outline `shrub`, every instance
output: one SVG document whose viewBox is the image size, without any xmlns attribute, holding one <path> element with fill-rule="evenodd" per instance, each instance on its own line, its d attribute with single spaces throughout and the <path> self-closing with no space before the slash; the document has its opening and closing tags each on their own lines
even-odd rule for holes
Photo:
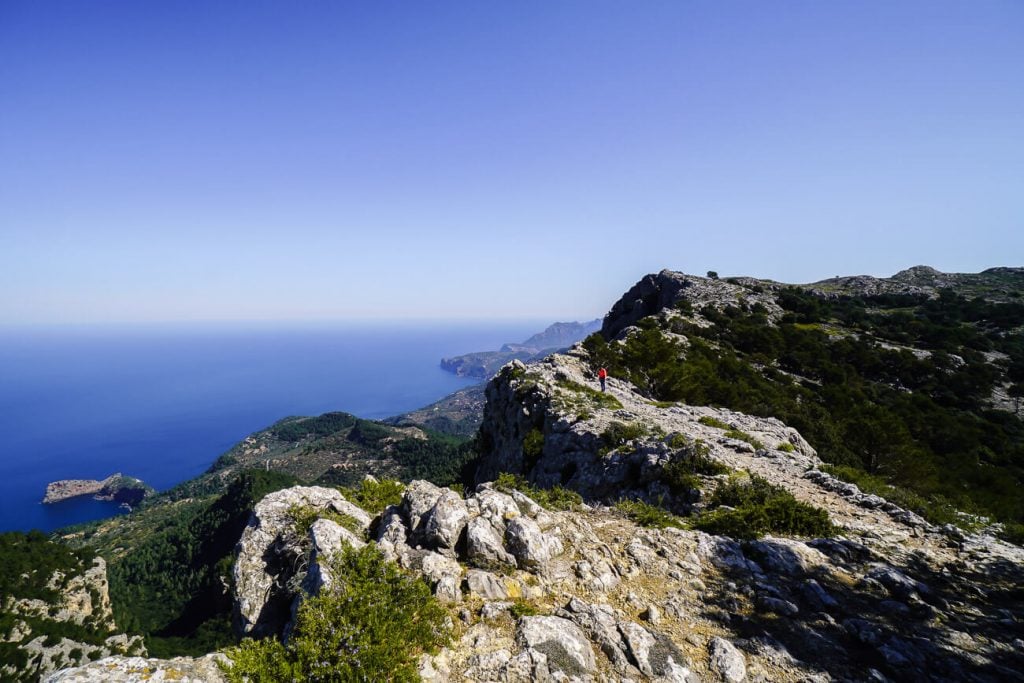
<svg viewBox="0 0 1024 683">
<path fill-rule="evenodd" d="M 724 436 L 746 442 L 752 445 L 756 449 L 760 449 L 764 448 L 764 444 L 760 441 L 747 433 L 737 429 L 730 429 L 725 432 Z"/>
<path fill-rule="evenodd" d="M 616 421 L 612 421 L 601 434 L 601 438 L 608 447 L 612 449 L 622 446 L 628 442 L 646 435 L 647 431 L 643 425 L 636 423 L 627 424 Z"/>
<path fill-rule="evenodd" d="M 1024 524 L 1012 523 L 1005 523 L 1003 530 L 999 535 L 1001 539 L 1007 542 L 1015 544 L 1020 546 L 1024 546 Z"/>
<path fill-rule="evenodd" d="M 317 519 L 327 519 L 335 522 L 357 535 L 361 537 L 365 535 L 366 530 L 359 521 L 349 515 L 337 511 L 332 508 L 319 509 L 312 506 L 295 506 L 289 507 L 288 514 L 292 521 L 297 535 L 305 536 Z"/>
<path fill-rule="evenodd" d="M 530 484 L 523 477 L 507 473 L 501 473 L 493 484 L 497 490 L 507 493 L 517 490 L 528 496 L 543 507 L 555 510 L 572 510 L 582 504 L 582 497 L 574 491 L 559 486 L 555 486 L 548 489 L 537 488 Z"/>
<path fill-rule="evenodd" d="M 342 488 L 341 491 L 346 498 L 373 516 L 378 514 L 390 505 L 398 505 L 401 501 L 406 486 L 399 481 L 386 479 L 379 480 L 363 479 L 357 487 Z"/>
<path fill-rule="evenodd" d="M 692 489 L 700 489 L 700 481 L 696 475 L 714 476 L 729 473 L 729 468 L 723 464 L 711 458 L 704 451 L 696 450 L 690 454 L 677 455 L 663 467 L 661 478 L 673 494 L 682 494 Z"/>
<path fill-rule="evenodd" d="M 662 529 L 668 527 L 683 528 L 682 521 L 661 507 L 649 504 L 642 501 L 624 499 L 617 502 L 615 507 L 637 524 L 646 527 Z"/>
<path fill-rule="evenodd" d="M 728 424 L 712 416 L 703 416 L 697 421 L 701 424 L 724 430 L 729 430 L 732 428 Z"/>
<path fill-rule="evenodd" d="M 792 534 L 808 536 L 829 536 L 834 530 L 826 510 L 799 501 L 787 490 L 753 474 L 748 480 L 738 477 L 733 477 L 718 487 L 708 503 L 713 507 L 727 506 L 733 509 L 721 509 L 708 511 L 695 522 L 694 527 L 706 532 L 741 539 L 754 539 L 766 533 Z"/>
<path fill-rule="evenodd" d="M 776 446 L 776 450 L 788 453 L 792 453 L 796 450 L 794 445 L 789 442 L 782 442 Z"/>
<path fill-rule="evenodd" d="M 257 641 L 248 639 L 225 652 L 232 664 L 222 666 L 228 681 L 256 683 L 289 680 L 320 681 L 417 681 L 417 657 L 424 652 L 433 652 L 450 641 L 450 631 L 446 611 L 432 595 L 424 580 L 406 575 L 370 544 L 359 550 L 347 549 L 333 559 L 331 566 L 332 575 L 344 579 L 335 582 L 330 590 L 303 602 L 297 613 L 295 629 L 287 644 L 272 639 Z"/>
<path fill-rule="evenodd" d="M 534 468 L 544 451 L 544 432 L 535 427 L 528 431 L 522 440 L 522 457 L 526 464 L 526 470 Z"/>
<path fill-rule="evenodd" d="M 513 619 L 517 620 L 522 617 L 527 616 L 536 616 L 539 612 L 535 605 L 521 598 L 517 598 L 512 604 L 509 611 Z"/>
</svg>

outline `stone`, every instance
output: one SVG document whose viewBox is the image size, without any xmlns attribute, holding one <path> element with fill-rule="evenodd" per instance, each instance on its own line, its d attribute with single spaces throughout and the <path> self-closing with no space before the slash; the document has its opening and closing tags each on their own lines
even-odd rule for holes
<svg viewBox="0 0 1024 683">
<path fill-rule="evenodd" d="M 926 585 L 909 577 L 889 565 L 876 565 L 868 572 L 867 577 L 883 585 L 893 597 L 899 600 L 910 600 L 918 598 L 920 594 L 926 594 L 930 592 Z"/>
<path fill-rule="evenodd" d="M 315 595 L 324 588 L 329 588 L 333 580 L 330 568 L 330 558 L 339 553 L 346 547 L 357 548 L 365 547 L 365 542 L 351 531 L 332 520 L 320 518 L 316 520 L 310 528 L 310 536 L 312 543 L 310 562 L 310 567 L 303 585 L 304 589 L 311 594 Z"/>
<path fill-rule="evenodd" d="M 750 543 L 747 553 L 758 559 L 759 565 L 767 571 L 788 576 L 795 576 L 805 574 L 829 563 L 828 558 L 818 550 L 800 541 L 789 539 L 766 537 L 764 539 Z"/>
<path fill-rule="evenodd" d="M 500 565 L 516 567 L 516 560 L 514 556 L 506 551 L 500 535 L 489 518 L 478 516 L 469 521 L 466 532 L 466 556 L 469 563 L 481 568 L 493 568 Z"/>
<path fill-rule="evenodd" d="M 805 600 L 816 610 L 833 609 L 838 607 L 837 601 L 814 579 L 807 579 L 801 583 L 801 593 Z"/>
<path fill-rule="evenodd" d="M 569 676 L 580 676 L 594 673 L 596 669 L 596 660 L 590 643 L 580 628 L 570 620 L 554 616 L 521 617 L 518 623 L 516 633 L 516 640 L 523 647 L 544 654 L 550 671 L 559 671 Z"/>
<path fill-rule="evenodd" d="M 499 577 L 489 572 L 477 569 L 471 569 L 466 574 L 465 581 L 467 592 L 486 600 L 503 600 L 510 597 L 507 584 Z"/>
<path fill-rule="evenodd" d="M 618 672 L 629 672 L 633 667 L 627 654 L 627 646 L 623 639 L 615 613 L 609 605 L 593 605 L 574 597 L 569 602 L 564 609 L 559 610 L 556 615 L 571 620 L 582 628 L 586 634 L 604 653 Z"/>
<path fill-rule="evenodd" d="M 746 677 L 746 663 L 743 654 L 729 641 L 719 637 L 714 637 L 709 641 L 710 663 L 710 668 L 720 676 L 721 680 L 727 683 L 741 683 Z"/>
<path fill-rule="evenodd" d="M 292 595 L 287 591 L 286 584 L 294 572 L 301 552 L 291 512 L 295 508 L 331 509 L 348 516 L 368 528 L 371 520 L 366 512 L 347 501 L 336 489 L 300 486 L 273 492 L 264 497 L 256 506 L 238 544 L 237 559 L 233 569 L 235 592 L 234 622 L 237 633 L 256 637 L 279 633 L 285 622 L 290 618 Z"/>
<path fill-rule="evenodd" d="M 782 599 L 770 597 L 762 597 L 758 599 L 758 607 L 763 610 L 784 616 L 794 616 L 799 613 L 799 609 L 797 605 L 789 601 Z"/>
<path fill-rule="evenodd" d="M 211 654 L 200 658 L 182 657 L 166 660 L 137 657 L 109 657 L 81 666 L 61 670 L 44 679 L 45 683 L 137 683 L 141 681 L 177 681 L 181 683 L 221 683 L 227 680 L 217 665 L 217 661 L 227 661 L 222 654 Z"/>
<path fill-rule="evenodd" d="M 560 539 L 556 535 L 543 533 L 537 523 L 528 517 L 523 516 L 510 520 L 506 528 L 506 544 L 509 551 L 516 559 L 520 567 L 538 567 L 549 561 L 553 557 L 563 553 L 563 547 Z"/>
<path fill-rule="evenodd" d="M 411 482 L 404 492 L 401 507 L 411 534 L 418 536 L 426 520 L 426 516 L 432 509 L 442 494 L 443 490 L 427 481 L 416 480 Z"/>
<path fill-rule="evenodd" d="M 491 620 L 499 618 L 509 613 L 509 612 L 514 603 L 505 601 L 486 602 L 481 609 L 481 618 L 487 620 Z"/>
<path fill-rule="evenodd" d="M 431 548 L 446 550 L 454 550 L 469 517 L 466 505 L 461 496 L 450 490 L 445 490 L 439 497 L 431 509 L 426 515 L 423 527 L 422 534 L 424 544 Z"/>
<path fill-rule="evenodd" d="M 686 666 L 686 660 L 679 648 L 665 635 L 652 633 L 638 624 L 631 622 L 619 622 L 619 629 L 627 646 L 630 658 L 643 674 L 650 677 L 656 677 L 669 681 L 686 682 L 692 673 Z"/>
</svg>

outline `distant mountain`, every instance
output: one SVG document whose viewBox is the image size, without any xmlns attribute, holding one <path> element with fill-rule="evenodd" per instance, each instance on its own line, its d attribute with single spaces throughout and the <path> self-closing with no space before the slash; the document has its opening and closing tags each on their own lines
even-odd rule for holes
<svg viewBox="0 0 1024 683">
<path fill-rule="evenodd" d="M 497 351 L 476 352 L 442 359 L 440 364 L 442 368 L 457 375 L 484 379 L 488 378 L 502 366 L 514 359 L 526 362 L 544 357 L 554 352 L 566 349 L 601 328 L 601 319 L 596 319 L 588 322 L 556 322 L 541 332 L 533 335 L 521 343 L 506 343 Z"/>
</svg>

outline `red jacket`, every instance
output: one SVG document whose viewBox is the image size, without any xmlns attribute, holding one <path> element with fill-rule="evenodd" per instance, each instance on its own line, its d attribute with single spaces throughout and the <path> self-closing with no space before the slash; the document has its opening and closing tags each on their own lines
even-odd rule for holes
<svg viewBox="0 0 1024 683">
<path fill-rule="evenodd" d="M 602 367 L 602 368 L 599 369 L 598 373 L 598 377 L 602 379 L 606 378 L 607 377 L 607 373 L 606 369 Z"/>
</svg>

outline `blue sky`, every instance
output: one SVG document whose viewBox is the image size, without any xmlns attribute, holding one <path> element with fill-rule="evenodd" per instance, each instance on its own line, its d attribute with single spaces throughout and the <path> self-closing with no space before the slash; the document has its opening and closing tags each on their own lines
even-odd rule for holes
<svg viewBox="0 0 1024 683">
<path fill-rule="evenodd" d="M 639 276 L 662 268 L 752 275 L 800 283 L 846 273 L 885 275 L 922 262 L 951 272 L 1024 264 L 1024 8 L 1021 2 L 524 2 L 520 3 L 272 2 L 7 2 L 0 3 L 0 322 L 131 322 L 173 320 L 287 320 L 361 318 L 582 318 L 600 316 Z"/>
</svg>

